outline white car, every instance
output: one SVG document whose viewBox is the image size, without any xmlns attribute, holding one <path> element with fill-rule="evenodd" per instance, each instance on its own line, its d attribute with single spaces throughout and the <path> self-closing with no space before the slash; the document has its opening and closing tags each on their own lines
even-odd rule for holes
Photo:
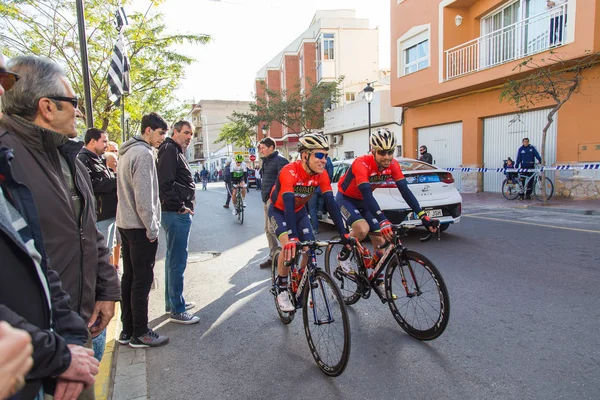
<svg viewBox="0 0 600 400">
<path fill-rule="evenodd" d="M 462 197 L 454 185 L 454 179 L 451 173 L 424 162 L 408 158 L 396 158 L 405 176 L 409 187 L 422 207 L 431 218 L 437 218 L 440 222 L 442 231 L 446 230 L 451 224 L 459 222 L 462 211 Z M 391 181 L 386 187 L 378 188 L 373 193 L 376 200 L 387 218 L 395 224 L 418 226 L 422 224 L 403 199 L 395 183 Z M 344 175 L 354 160 L 334 161 L 334 171 L 332 179 L 332 187 L 335 196 L 337 193 L 338 180 Z M 325 218 L 321 221 L 333 224 L 331 218 Z"/>
</svg>

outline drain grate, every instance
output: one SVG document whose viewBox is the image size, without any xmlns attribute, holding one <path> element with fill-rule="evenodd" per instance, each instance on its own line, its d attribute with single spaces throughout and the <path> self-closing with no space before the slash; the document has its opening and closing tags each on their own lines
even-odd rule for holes
<svg viewBox="0 0 600 400">
<path fill-rule="evenodd" d="M 194 253 L 190 253 L 188 257 L 188 264 L 194 263 L 198 263 L 208 261 L 213 259 L 216 258 L 222 254 L 218 252 L 196 252 Z"/>
</svg>

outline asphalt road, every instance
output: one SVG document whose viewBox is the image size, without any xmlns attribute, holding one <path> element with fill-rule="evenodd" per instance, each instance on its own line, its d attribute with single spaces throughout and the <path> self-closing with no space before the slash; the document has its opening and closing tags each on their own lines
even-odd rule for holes
<svg viewBox="0 0 600 400">
<path fill-rule="evenodd" d="M 249 193 L 246 222 L 241 227 L 228 210 L 223 209 L 224 188 L 211 185 L 208 191 L 197 191 L 198 201 L 190 245 L 192 260 L 207 260 L 188 264 L 185 286 L 186 299 L 199 303 L 194 312 L 202 319 L 199 325 L 185 326 L 164 322 L 164 239 L 160 245 L 156 273 L 160 288 L 151 292 L 150 324 L 172 339 L 166 347 L 146 350 L 149 399 L 281 399 L 285 398 L 362 399 L 598 399 L 600 390 L 600 297 L 598 288 L 600 281 L 600 217 L 537 211 L 466 207 L 461 221 L 443 234 L 441 242 L 419 243 L 420 232 L 413 232 L 403 241 L 408 248 L 422 252 L 438 266 L 449 288 L 451 307 L 450 323 L 442 336 L 432 342 L 421 342 L 406 335 L 393 318 L 387 306 L 375 299 L 361 300 L 349 309 L 352 332 L 352 348 L 349 365 L 341 376 L 331 379 L 319 371 L 310 354 L 300 317 L 286 327 L 279 321 L 269 289 L 271 272 L 257 268 L 267 252 L 263 228 L 263 211 L 259 193 L 253 190 Z M 334 230 L 322 226 L 319 237 L 328 238 L 335 234 Z"/>
</svg>

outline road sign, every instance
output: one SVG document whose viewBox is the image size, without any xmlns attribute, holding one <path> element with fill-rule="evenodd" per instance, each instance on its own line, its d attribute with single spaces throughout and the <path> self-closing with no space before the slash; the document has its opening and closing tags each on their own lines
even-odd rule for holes
<svg viewBox="0 0 600 400">
<path fill-rule="evenodd" d="M 255 161 L 256 159 L 256 155 L 254 154 L 250 154 L 249 158 L 251 162 L 252 161 Z"/>
<path fill-rule="evenodd" d="M 248 153 L 251 155 L 256 155 L 256 148 L 248 148 Z M 252 161 L 254 161 L 253 159 Z"/>
</svg>

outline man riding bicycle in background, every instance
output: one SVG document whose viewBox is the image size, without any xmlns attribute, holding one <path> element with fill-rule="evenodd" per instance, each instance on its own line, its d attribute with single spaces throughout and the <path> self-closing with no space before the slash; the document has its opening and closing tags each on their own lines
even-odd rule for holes
<svg viewBox="0 0 600 400">
<path fill-rule="evenodd" d="M 233 187 L 232 196 L 234 207 L 232 213 L 235 215 L 237 211 L 235 206 L 237 190 L 238 186 L 242 188 L 243 207 L 246 207 L 245 197 L 246 193 L 247 167 L 244 161 L 244 156 L 241 154 L 237 154 L 234 159 L 236 163 L 231 163 L 230 170 L 231 174 L 231 178 Z"/>
<path fill-rule="evenodd" d="M 407 204 L 417 215 L 421 219 L 423 226 L 432 232 L 436 232 L 439 221 L 430 219 L 408 187 L 406 180 L 397 161 L 393 157 L 396 147 L 396 140 L 393 134 L 386 128 L 380 128 L 370 137 L 371 153 L 355 159 L 346 173 L 340 178 L 336 200 L 348 225 L 352 228 L 351 235 L 361 242 L 368 233 L 374 246 L 373 265 L 377 264 L 383 253 L 376 247 L 392 240 L 393 236 L 392 224 L 384 215 L 373 195 L 375 189 L 389 184 L 393 180 Z M 347 274 L 355 273 L 351 265 L 348 252 L 342 250 L 339 257 L 340 267 Z M 376 282 L 377 291 L 385 298 L 385 291 L 382 274 Z"/>
<path fill-rule="evenodd" d="M 302 159 L 289 164 L 282 168 L 270 195 L 271 204 L 268 210 L 270 226 L 278 238 L 283 248 L 283 255 L 278 258 L 278 275 L 276 282 L 278 291 L 277 302 L 281 311 L 290 312 L 294 310 L 287 290 L 289 269 L 286 264 L 295 257 L 297 242 L 314 240 L 314 236 L 305 206 L 315 191 L 319 187 L 326 202 L 327 209 L 342 238 L 343 244 L 350 245 L 354 243 L 354 239 L 349 237 L 339 207 L 334 199 L 328 174 L 324 172 L 329 148 L 328 139 L 321 133 L 309 133 L 301 136 L 298 150 Z M 305 267 L 308 260 L 304 259 L 301 267 Z"/>
</svg>

